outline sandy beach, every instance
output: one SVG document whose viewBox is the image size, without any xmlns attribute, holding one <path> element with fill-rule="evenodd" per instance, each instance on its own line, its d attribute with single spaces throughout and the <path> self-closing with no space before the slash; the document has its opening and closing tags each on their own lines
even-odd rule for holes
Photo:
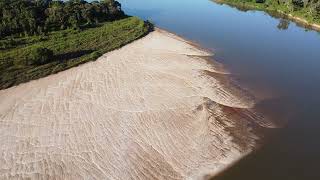
<svg viewBox="0 0 320 180">
<path fill-rule="evenodd" d="M 210 64 L 200 56 L 211 56 L 211 53 L 201 49 L 186 40 L 162 30 L 157 29 L 145 37 L 110 53 L 105 54 L 97 60 L 54 75 L 0 91 L 0 179 L 139 179 L 203 179 L 219 172 L 254 149 L 259 138 L 258 128 L 271 128 L 274 126 L 260 115 L 254 112 L 255 99 L 228 80 L 227 73 L 220 65 Z"/>
</svg>

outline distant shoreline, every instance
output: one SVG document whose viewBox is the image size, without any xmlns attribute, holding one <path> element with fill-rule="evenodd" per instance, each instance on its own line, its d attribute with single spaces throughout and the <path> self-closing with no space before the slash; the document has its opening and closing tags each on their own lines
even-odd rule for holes
<svg viewBox="0 0 320 180">
<path fill-rule="evenodd" d="M 288 14 L 280 10 L 273 9 L 261 8 L 255 6 L 247 3 L 235 3 L 223 0 L 211 0 L 219 4 L 223 4 L 228 5 L 232 7 L 239 8 L 243 8 L 246 10 L 251 10 L 262 11 L 267 13 L 272 16 L 276 17 L 283 18 L 290 20 L 297 24 L 298 26 L 320 32 L 320 24 L 315 23 L 311 23 L 305 19 L 301 17 L 293 15 L 294 14 Z"/>
</svg>

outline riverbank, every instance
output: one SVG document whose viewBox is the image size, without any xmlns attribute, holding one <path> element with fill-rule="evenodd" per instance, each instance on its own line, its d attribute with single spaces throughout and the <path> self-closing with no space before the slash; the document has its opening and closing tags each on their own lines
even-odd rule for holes
<svg viewBox="0 0 320 180">
<path fill-rule="evenodd" d="M 45 35 L 38 35 L 18 37 L 12 36 L 0 39 L 0 90 L 33 80 L 45 77 L 71 68 L 90 61 L 94 61 L 103 54 L 119 48 L 127 44 L 148 34 L 154 26 L 136 17 L 124 17 L 124 18 L 108 22 L 100 23 L 94 26 L 85 28 L 81 30 L 68 29 L 50 32 Z"/>
<path fill-rule="evenodd" d="M 156 30 L 145 37 L 114 51 L 105 54 L 97 60 L 47 77 L 0 91 L 0 127 L 1 137 L 0 179 L 10 178 L 53 179 L 103 179 L 107 178 L 118 179 L 132 178 L 147 179 L 194 179 L 212 176 L 221 171 L 254 149 L 260 136 L 259 130 L 275 126 L 253 110 L 255 100 L 238 87 L 233 85 L 220 67 L 210 64 L 200 56 L 208 57 L 212 54 L 194 46 L 189 42 L 175 35 L 162 30 Z"/>
<path fill-rule="evenodd" d="M 287 13 L 272 6 L 266 6 L 262 3 L 246 2 L 241 2 L 230 0 L 211 0 L 219 4 L 225 4 L 243 11 L 252 10 L 257 10 L 266 12 L 272 16 L 279 18 L 289 19 L 290 20 L 294 22 L 299 26 L 317 31 L 320 31 L 320 23 L 316 23 L 309 20 L 307 20 L 303 17 L 296 15 L 298 14 Z"/>
</svg>

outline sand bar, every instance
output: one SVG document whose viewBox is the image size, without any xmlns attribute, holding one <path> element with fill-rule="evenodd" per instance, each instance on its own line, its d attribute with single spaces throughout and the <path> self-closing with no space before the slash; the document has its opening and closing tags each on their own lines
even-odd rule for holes
<svg viewBox="0 0 320 180">
<path fill-rule="evenodd" d="M 258 136 L 251 127 L 271 127 L 273 126 L 251 111 L 255 100 L 227 82 L 221 69 L 207 62 L 198 56 L 209 56 L 209 53 L 198 48 L 179 37 L 161 30 L 156 30 L 145 37 L 119 49 L 104 55 L 97 60 L 60 73 L 4 90 L 0 91 L 0 179 L 150 179 L 202 179 L 209 175 L 214 175 L 252 150 L 255 146 Z"/>
</svg>

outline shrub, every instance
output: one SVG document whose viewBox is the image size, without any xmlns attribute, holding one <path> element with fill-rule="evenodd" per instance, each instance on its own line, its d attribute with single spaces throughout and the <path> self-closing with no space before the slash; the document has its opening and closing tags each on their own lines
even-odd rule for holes
<svg viewBox="0 0 320 180">
<path fill-rule="evenodd" d="M 320 3 L 316 5 L 315 4 L 315 8 L 316 16 L 320 17 Z"/>
<path fill-rule="evenodd" d="M 90 58 L 93 60 L 95 60 L 102 56 L 102 53 L 101 53 L 97 51 L 94 52 L 90 54 Z"/>
<path fill-rule="evenodd" d="M 295 10 L 297 10 L 304 7 L 304 1 L 302 0 L 292 0 L 292 4 L 293 4 Z"/>
<path fill-rule="evenodd" d="M 27 65 L 40 65 L 45 64 L 51 62 L 53 55 L 53 51 L 49 49 L 40 47 L 37 47 L 33 49 L 32 50 L 27 58 L 26 66 Z"/>
</svg>

